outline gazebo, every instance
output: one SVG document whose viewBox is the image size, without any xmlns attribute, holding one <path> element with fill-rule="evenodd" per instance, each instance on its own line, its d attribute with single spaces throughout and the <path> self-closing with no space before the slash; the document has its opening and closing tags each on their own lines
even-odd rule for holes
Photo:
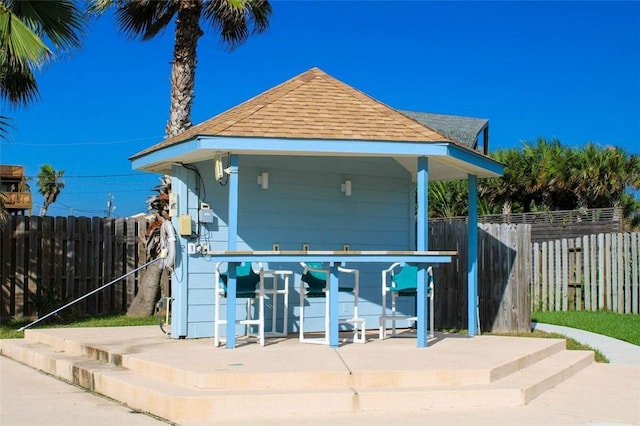
<svg viewBox="0 0 640 426">
<path fill-rule="evenodd" d="M 336 267 L 347 262 L 361 270 L 361 313 L 365 318 L 376 319 L 380 309 L 380 265 L 399 261 L 418 264 L 423 279 L 426 266 L 449 262 L 453 254 L 428 252 L 428 182 L 466 178 L 469 191 L 468 329 L 471 335 L 477 334 L 477 179 L 502 175 L 504 166 L 488 157 L 488 120 L 396 110 L 321 71 L 315 67 L 193 127 L 131 156 L 133 169 L 172 175 L 172 221 L 178 232 L 177 256 L 172 278 L 172 338 L 212 337 L 213 333 L 214 303 L 214 264 L 220 262 L 262 261 L 271 269 L 289 269 L 299 274 L 298 261 L 311 260 L 326 262 L 332 268 L 331 280 Z M 235 274 L 230 267 L 227 312 L 229 320 L 236 317 Z M 418 301 L 418 347 L 426 346 L 425 326 L 426 306 Z M 331 290 L 330 314 L 332 321 L 343 308 L 334 285 Z M 313 326 L 319 330 L 324 328 L 322 307 L 311 305 Z M 299 309 L 291 302 L 287 315 L 290 332 L 295 329 Z M 227 328 L 227 347 L 235 347 L 235 322 L 229 321 Z M 329 331 L 331 347 L 337 347 L 337 325 L 333 323 Z"/>
</svg>

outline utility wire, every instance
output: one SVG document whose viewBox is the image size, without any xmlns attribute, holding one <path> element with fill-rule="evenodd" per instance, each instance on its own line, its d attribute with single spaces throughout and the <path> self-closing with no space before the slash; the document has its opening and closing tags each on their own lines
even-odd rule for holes
<svg viewBox="0 0 640 426">
<path fill-rule="evenodd" d="M 137 138 L 131 139 L 114 141 L 98 142 L 94 142 L 90 141 L 86 142 L 70 143 L 31 143 L 7 142 L 0 139 L 0 143 L 7 145 L 18 146 L 27 146 L 50 147 L 79 146 L 107 145 L 127 143 L 152 139 L 162 140 L 164 138 L 161 136 L 151 136 L 147 137 Z"/>
<path fill-rule="evenodd" d="M 101 178 L 124 177 L 155 177 L 145 173 L 131 173 L 129 174 L 116 174 L 94 175 L 63 175 L 62 177 L 63 179 L 74 178 Z M 27 178 L 32 179 L 36 179 L 38 175 L 34 175 L 30 176 L 24 176 Z"/>
</svg>

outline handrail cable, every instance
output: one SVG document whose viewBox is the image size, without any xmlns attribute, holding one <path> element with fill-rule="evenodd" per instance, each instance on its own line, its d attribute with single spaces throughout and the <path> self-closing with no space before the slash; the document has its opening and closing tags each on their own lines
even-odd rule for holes
<svg viewBox="0 0 640 426">
<path fill-rule="evenodd" d="M 122 276 L 115 279 L 108 283 L 103 285 L 80 297 L 53 311 L 46 315 L 36 320 L 25 326 L 21 327 L 18 331 L 22 331 L 51 316 L 83 299 L 84 299 L 113 284 L 130 275 L 162 259 L 160 256 L 135 269 Z"/>
</svg>

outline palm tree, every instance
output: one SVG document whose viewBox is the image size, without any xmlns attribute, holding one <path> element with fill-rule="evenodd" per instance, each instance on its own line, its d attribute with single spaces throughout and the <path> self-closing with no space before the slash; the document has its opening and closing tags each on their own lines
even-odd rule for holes
<svg viewBox="0 0 640 426">
<path fill-rule="evenodd" d="M 478 190 L 480 199 L 484 199 L 490 205 L 486 210 L 495 213 L 505 211 L 506 207 L 509 212 L 517 213 L 527 211 L 530 207 L 535 197 L 531 187 L 531 165 L 526 160 L 522 152 L 513 148 L 503 150 L 499 150 L 491 154 L 491 157 L 505 165 L 504 176 L 497 178 L 481 179 Z"/>
<path fill-rule="evenodd" d="M 140 37 L 143 41 L 151 39 L 167 28 L 169 24 L 175 21 L 175 39 L 171 75 L 171 99 L 169 119 L 165 131 L 167 137 L 171 137 L 191 127 L 191 111 L 194 94 L 195 71 L 197 60 L 196 51 L 199 38 L 204 34 L 200 21 L 205 21 L 218 33 L 223 44 L 231 50 L 245 42 L 251 33 L 263 33 L 268 27 L 268 20 L 271 13 L 271 6 L 267 0 L 160 0 L 156 1 L 142 0 L 92 0 L 92 10 L 102 12 L 111 6 L 115 6 L 117 24 L 121 30 L 132 37 Z"/>
<path fill-rule="evenodd" d="M 167 137 L 175 136 L 192 126 L 191 119 L 191 111 L 194 94 L 195 72 L 197 60 L 196 50 L 199 38 L 204 34 L 201 25 L 201 21 L 207 22 L 219 35 L 223 45 L 232 50 L 245 42 L 252 33 L 263 33 L 268 27 L 268 20 L 271 13 L 271 6 L 267 0 L 91 0 L 91 10 L 101 13 L 114 5 L 118 27 L 131 37 L 140 37 L 144 41 L 152 39 L 175 21 L 175 37 L 171 75 L 170 113 L 165 132 Z M 131 316 L 148 315 L 153 312 L 154 305 L 157 298 L 161 274 L 152 266 L 145 271 L 145 277 L 127 314 Z M 156 214 L 147 232 L 149 236 L 159 231 L 159 227 L 153 227 L 155 223 L 169 218 Z M 154 278 L 146 279 L 146 274 L 152 274 Z M 155 300 L 151 300 L 151 295 L 156 295 Z"/>
<path fill-rule="evenodd" d="M 529 190 L 532 194 L 537 205 L 542 207 L 545 210 L 557 210 L 560 206 L 560 200 L 563 198 L 565 187 L 567 168 L 567 159 L 565 154 L 567 151 L 558 139 L 547 140 L 543 138 L 539 138 L 535 144 L 525 143 L 523 149 L 524 163 L 529 165 L 528 174 L 524 174 L 530 179 L 527 183 Z"/>
<path fill-rule="evenodd" d="M 623 212 L 625 230 L 628 232 L 635 232 L 640 231 L 640 200 L 636 199 L 630 193 L 626 192 L 621 196 L 621 204 Z"/>
<path fill-rule="evenodd" d="M 35 70 L 54 58 L 54 51 L 63 51 L 80 46 L 80 36 L 83 31 L 85 20 L 83 13 L 78 7 L 77 2 L 69 0 L 46 1 L 26 0 L 1 0 L 0 5 L 0 96 L 14 106 L 26 105 L 38 96 L 38 89 L 34 74 Z"/>
<path fill-rule="evenodd" d="M 428 205 L 429 209 L 429 215 L 432 217 L 439 217 L 450 218 L 466 214 L 467 210 L 467 193 L 466 182 L 461 180 L 456 180 L 452 181 L 440 181 L 434 182 L 429 185 L 429 201 Z"/>
<path fill-rule="evenodd" d="M 40 216 L 45 216 L 50 205 L 55 202 L 65 185 L 64 181 L 62 179 L 65 170 L 55 171 L 52 166 L 47 164 L 42 166 L 38 176 L 37 174 L 38 180 L 39 191 L 43 196 L 44 200 L 42 210 L 41 208 Z"/>
<path fill-rule="evenodd" d="M 157 192 L 157 195 L 150 196 L 147 200 L 148 210 L 151 214 L 151 220 L 146 230 L 146 234 L 142 236 L 145 244 L 147 256 L 147 261 L 155 259 L 159 256 L 161 248 L 161 235 L 160 231 L 164 221 L 169 219 L 169 194 L 171 191 L 171 180 L 169 176 L 164 176 L 160 178 L 161 183 L 153 189 Z M 154 306 L 160 295 L 160 288 L 159 284 L 161 280 L 163 270 L 157 265 L 152 265 L 145 270 L 144 276 L 142 276 L 136 296 L 127 310 L 127 315 L 137 317 L 153 315 Z M 168 291 L 163 291 L 168 295 Z"/>
<path fill-rule="evenodd" d="M 580 198 L 586 200 L 586 207 L 620 207 L 622 195 L 627 188 L 640 189 L 640 156 L 628 154 L 620 148 L 607 146 L 603 148 L 591 143 L 577 154 L 577 166 L 572 177 L 575 184 L 575 188 Z"/>
<path fill-rule="evenodd" d="M 482 180 L 479 187 L 479 195 L 485 198 L 494 208 L 501 204 L 505 206 L 510 205 L 512 212 L 550 210 L 569 210 L 583 208 L 622 207 L 622 198 L 628 189 L 640 190 L 640 156 L 627 154 L 624 150 L 614 147 L 601 147 L 591 142 L 582 148 L 571 148 L 563 146 L 557 139 L 548 140 L 541 138 L 534 144 L 524 143 L 522 151 L 511 149 L 495 152 L 491 157 L 505 164 L 505 172 L 503 177 Z"/>
</svg>

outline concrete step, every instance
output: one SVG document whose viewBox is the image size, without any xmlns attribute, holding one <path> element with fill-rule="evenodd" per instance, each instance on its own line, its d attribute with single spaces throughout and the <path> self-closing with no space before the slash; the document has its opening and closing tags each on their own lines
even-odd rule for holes
<svg viewBox="0 0 640 426">
<path fill-rule="evenodd" d="M 310 350 L 353 367 L 347 368 L 324 364 L 317 369 L 298 370 L 295 361 L 283 360 L 280 372 L 245 373 L 235 374 L 233 366 L 223 371 L 213 371 L 206 374 L 136 357 L 135 350 L 125 353 L 112 352 L 107 345 L 85 345 L 78 341 L 42 336 L 36 331 L 26 339 L 0 340 L 0 350 L 2 354 L 30 366 L 124 403 L 131 407 L 178 423 L 187 422 L 233 421 L 259 417 L 263 414 L 286 416 L 385 411 L 448 410 L 521 406 L 593 362 L 593 352 L 564 350 L 564 341 L 533 345 L 527 354 L 510 357 L 494 366 L 481 369 L 461 365 L 458 371 L 450 367 L 442 369 L 424 366 L 410 370 L 370 369 L 360 355 L 357 363 L 348 349 L 340 353 L 323 348 Z M 377 347 L 368 348 L 372 362 L 379 361 Z M 268 352 L 263 349 L 256 361 L 270 362 Z M 216 348 L 211 354 L 224 358 L 231 352 Z M 457 357 L 455 347 L 450 356 Z M 530 345 L 525 339 L 521 344 Z"/>
<path fill-rule="evenodd" d="M 484 385 L 449 386 L 435 386 L 429 385 L 389 389 L 373 387 L 358 389 L 360 407 L 361 411 L 403 411 L 419 409 L 424 410 L 448 410 L 515 407 L 525 405 L 536 397 L 584 369 L 594 361 L 594 354 L 590 351 L 576 351 L 562 350 L 490 384 Z"/>
<path fill-rule="evenodd" d="M 545 391 L 568 379 L 594 362 L 594 352 L 590 351 L 565 350 L 544 359 L 528 367 L 518 371 L 496 382 L 495 386 L 510 388 L 517 387 L 522 390 L 522 403 L 526 404 L 543 393 Z"/>
<path fill-rule="evenodd" d="M 61 379 L 88 389 L 93 390 L 92 375 L 94 371 L 115 371 L 122 368 L 114 365 L 89 359 L 85 356 L 69 354 L 67 352 L 55 350 L 46 344 L 29 342 L 22 339 L 11 339 L 9 340 L 0 340 L 0 353 L 5 356 L 26 365 Z M 86 373 L 89 368 L 92 373 Z"/>
<path fill-rule="evenodd" d="M 263 413 L 276 413 L 287 416 L 324 414 L 328 412 L 347 413 L 357 411 L 357 393 L 350 388 L 276 390 L 270 389 L 249 390 L 205 389 L 167 382 L 118 366 L 54 350 L 45 344 L 28 342 L 23 339 L 1 340 L 1 354 L 34 368 L 79 386 L 121 402 L 134 409 L 150 413 L 173 422 L 191 422 L 232 421 L 260 417 Z"/>
<path fill-rule="evenodd" d="M 127 370 L 101 375 L 95 379 L 95 391 L 120 401 L 125 401 L 130 406 L 180 424 L 184 422 L 201 422 L 209 424 L 215 422 L 246 420 L 259 418 L 267 412 L 279 416 L 291 416 L 314 415 L 332 413 L 352 413 L 357 411 L 357 399 L 353 389 L 345 388 L 318 390 L 307 390 L 277 391 L 261 389 L 252 391 L 247 389 L 241 391 L 187 388 L 148 378 Z"/>
<path fill-rule="evenodd" d="M 465 363 L 464 358 L 469 356 L 465 354 L 461 357 L 459 353 L 446 354 L 449 360 L 446 366 L 442 363 L 436 366 L 426 364 L 417 369 L 403 370 L 393 363 L 385 367 L 375 367 L 371 365 L 365 365 L 360 369 L 352 369 L 352 385 L 359 387 L 381 388 L 388 387 L 421 387 L 428 383 L 430 387 L 464 386 L 490 384 L 530 366 L 555 354 L 565 351 L 566 345 L 565 339 L 546 339 L 542 344 L 533 345 L 522 355 L 505 356 L 503 361 L 475 364 Z M 426 350 L 433 350 L 438 348 L 434 347 Z M 530 343 L 525 339 L 524 344 Z"/>
<path fill-rule="evenodd" d="M 429 382 L 430 386 L 455 386 L 491 383 L 521 370 L 565 349 L 565 340 L 559 339 L 540 339 L 520 354 L 504 357 L 492 364 L 466 365 L 463 357 L 468 357 L 464 350 L 448 355 L 450 362 L 446 365 L 441 362 L 421 365 L 417 368 L 404 369 L 396 363 L 390 363 L 388 353 L 377 359 L 380 350 L 372 347 L 369 351 L 372 356 L 363 359 L 359 352 L 350 357 L 348 346 L 342 349 L 341 356 L 327 358 L 325 348 L 314 346 L 314 351 L 299 358 L 286 353 L 263 351 L 260 357 L 261 371 L 243 367 L 256 360 L 243 358 L 244 354 L 238 351 L 234 359 L 230 358 L 226 368 L 214 368 L 199 371 L 186 362 L 178 350 L 171 354 L 163 354 L 162 358 L 144 358 L 127 348 L 109 345 L 110 339 L 101 344 L 90 344 L 61 335 L 55 336 L 50 331 L 26 330 L 25 341 L 50 345 L 54 350 L 123 367 L 160 380 L 201 388 L 236 390 L 249 389 L 318 389 L 348 387 L 419 387 Z M 215 349 L 210 355 L 218 358 L 228 356 L 229 352 L 223 349 Z M 520 343 L 525 346 L 534 341 L 526 338 Z M 402 353 L 391 354 L 391 358 L 402 359 Z M 345 364 L 355 365 L 355 368 L 345 368 Z M 466 346 L 472 343 L 468 341 L 459 343 Z M 288 358 L 283 368 L 282 358 Z M 168 340 L 167 344 L 180 343 Z M 381 343 L 375 340 L 371 345 Z M 427 350 L 434 352 L 435 347 Z M 458 363 L 456 357 L 461 357 Z"/>
</svg>

